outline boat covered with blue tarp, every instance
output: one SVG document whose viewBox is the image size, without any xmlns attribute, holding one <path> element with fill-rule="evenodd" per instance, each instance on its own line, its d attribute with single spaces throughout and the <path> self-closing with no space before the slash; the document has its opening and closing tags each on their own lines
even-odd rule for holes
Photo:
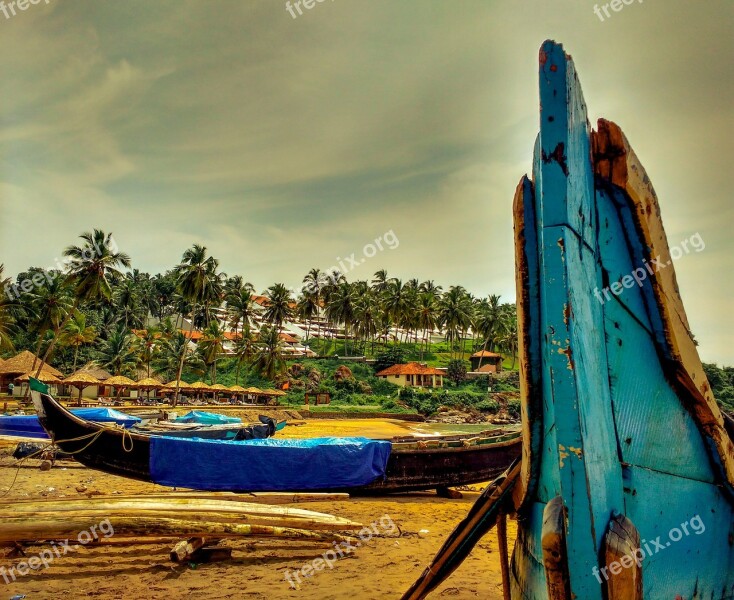
<svg viewBox="0 0 734 600">
<path fill-rule="evenodd" d="M 48 439 L 48 435 L 40 423 L 37 415 L 11 415 L 9 416 L 0 416 L 0 436 L 27 437 L 31 438 Z M 94 407 L 74 409 L 70 412 L 84 420 L 99 423 L 116 423 L 126 428 L 130 428 L 142 420 L 138 417 L 124 413 L 111 408 L 103 408 Z"/>
<path fill-rule="evenodd" d="M 360 438 L 347 438 L 279 439 L 275 438 L 241 441 L 217 441 L 168 437 L 152 437 L 150 449 L 150 475 L 153 482 L 163 485 L 197 489 L 239 491 L 266 491 L 309 490 L 360 487 L 384 477 L 391 448 L 389 441 Z"/>
<path fill-rule="evenodd" d="M 215 424 L 234 424 L 243 423 L 240 418 L 228 416 L 221 414 L 214 413 L 203 411 L 192 410 L 186 414 L 173 420 L 173 422 L 180 423 L 191 423 L 212 425 Z"/>
</svg>

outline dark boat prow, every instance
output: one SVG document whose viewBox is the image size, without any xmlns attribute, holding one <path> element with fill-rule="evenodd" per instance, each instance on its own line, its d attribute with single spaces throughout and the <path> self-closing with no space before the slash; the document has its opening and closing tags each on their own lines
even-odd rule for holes
<svg viewBox="0 0 734 600">
<path fill-rule="evenodd" d="M 378 478 L 366 484 L 352 487 L 317 488 L 321 491 L 336 491 L 362 495 L 377 495 L 445 488 L 490 481 L 499 475 L 520 455 L 521 441 L 519 433 L 502 431 L 498 434 L 446 436 L 436 440 L 421 438 L 400 438 L 393 443 L 383 478 Z M 79 419 L 60 405 L 46 390 L 44 384 L 32 381 L 32 396 L 40 421 L 59 448 L 86 466 L 113 474 L 156 483 L 151 476 L 151 436 L 98 425 Z M 282 488 L 256 491 L 313 491 L 307 487 L 298 489 Z M 197 446 L 193 442 L 185 448 L 191 452 L 198 452 Z M 210 489 L 205 478 L 196 489 Z M 268 425 L 275 429 L 275 423 L 271 421 Z M 251 491 L 243 488 L 230 491 Z"/>
</svg>

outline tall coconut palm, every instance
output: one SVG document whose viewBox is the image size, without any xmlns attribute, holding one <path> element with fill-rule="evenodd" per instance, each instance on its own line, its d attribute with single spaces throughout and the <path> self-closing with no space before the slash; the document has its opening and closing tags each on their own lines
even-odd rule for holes
<svg viewBox="0 0 734 600">
<path fill-rule="evenodd" d="M 17 303 L 17 298 L 14 298 L 10 292 L 11 278 L 4 278 L 4 265 L 0 263 L 0 351 L 8 350 L 13 348 L 11 336 L 15 320 L 12 315 L 12 309 Z"/>
<path fill-rule="evenodd" d="M 235 385 L 239 385 L 239 378 L 242 365 L 251 361 L 255 354 L 255 339 L 252 333 L 249 329 L 245 329 L 236 340 L 234 345 L 233 352 L 236 363 L 235 381 Z"/>
<path fill-rule="evenodd" d="M 226 308 L 229 324 L 235 334 L 238 333 L 240 323 L 243 331 L 249 331 L 254 317 L 257 314 L 256 305 L 252 297 L 253 290 L 252 284 L 246 283 L 237 288 L 232 288 L 226 298 Z"/>
<path fill-rule="evenodd" d="M 385 311 L 395 326 L 395 341 L 398 342 L 398 333 L 397 328 L 403 324 L 408 305 L 409 291 L 400 279 L 390 279 L 383 294 L 383 306 Z"/>
<path fill-rule="evenodd" d="M 284 370 L 283 350 L 282 343 L 279 332 L 275 327 L 264 326 L 260 331 L 256 345 L 256 354 L 253 366 L 260 374 L 271 380 L 278 374 Z"/>
<path fill-rule="evenodd" d="M 503 310 L 499 303 L 500 295 L 493 294 L 480 302 L 477 311 L 474 326 L 475 331 L 484 338 L 483 353 L 489 345 L 490 350 L 494 350 L 501 335 L 505 318 Z M 483 356 L 479 360 L 478 368 L 481 368 Z"/>
<path fill-rule="evenodd" d="M 371 282 L 371 286 L 374 291 L 378 293 L 383 293 L 387 289 L 389 281 L 388 275 L 386 270 L 382 269 L 375 273 Z"/>
<path fill-rule="evenodd" d="M 279 333 L 282 332 L 283 323 L 291 319 L 293 315 L 293 299 L 290 291 L 283 283 L 277 283 L 268 288 L 265 295 L 267 299 L 267 303 L 264 313 L 264 317 L 265 321 L 276 327 Z"/>
<path fill-rule="evenodd" d="M 314 318 L 319 314 L 320 308 L 318 296 L 317 294 L 304 291 L 295 307 L 295 314 L 306 323 L 306 333 L 304 343 L 306 346 L 309 339 L 311 324 Z"/>
<path fill-rule="evenodd" d="M 143 303 L 140 289 L 134 278 L 124 278 L 114 290 L 113 295 L 113 300 L 118 320 L 122 322 L 127 328 L 142 328 L 147 314 L 147 306 Z"/>
<path fill-rule="evenodd" d="M 211 370 L 211 383 L 216 385 L 217 367 L 217 361 L 224 351 L 225 333 L 217 322 L 213 320 L 203 332 L 203 336 L 197 345 L 205 364 Z"/>
<path fill-rule="evenodd" d="M 146 377 L 151 377 L 151 364 L 156 360 L 157 356 L 160 351 L 161 339 L 165 334 L 165 329 L 161 326 L 152 326 L 138 333 L 139 338 L 138 345 L 139 359 L 146 370 Z M 170 318 L 166 321 L 170 324 Z"/>
<path fill-rule="evenodd" d="M 215 287 L 219 284 L 217 271 L 219 263 L 213 256 L 207 256 L 207 248 L 196 243 L 192 248 L 185 250 L 180 263 L 175 270 L 177 277 L 177 285 L 181 298 L 192 304 L 192 330 L 196 329 L 195 323 L 198 307 L 211 297 Z M 181 351 L 175 381 L 180 382 L 185 359 L 187 354 L 185 351 Z M 177 405 L 180 391 L 178 383 L 177 384 L 173 404 Z"/>
<path fill-rule="evenodd" d="M 371 290 L 359 295 L 356 300 L 354 308 L 356 328 L 358 332 L 366 342 L 371 341 L 371 353 L 374 354 L 375 339 L 380 330 L 380 307 L 377 298 L 377 294 Z"/>
<path fill-rule="evenodd" d="M 120 324 L 116 330 L 112 332 L 109 338 L 102 343 L 99 349 L 99 356 L 98 361 L 102 367 L 108 370 L 114 375 L 133 375 L 138 364 L 138 360 L 136 346 L 136 337 L 124 325 Z"/>
<path fill-rule="evenodd" d="M 438 324 L 438 300 L 435 292 L 424 292 L 419 295 L 416 317 L 417 327 L 423 331 L 425 341 L 420 344 L 420 360 L 423 361 L 424 351 L 424 347 L 427 351 L 430 338 L 430 332 L 434 330 Z"/>
<path fill-rule="evenodd" d="M 355 318 L 355 296 L 352 287 L 349 283 L 341 283 L 331 296 L 329 302 L 326 307 L 326 312 L 327 318 L 335 323 L 344 325 L 345 339 L 345 344 L 344 348 L 345 354 L 349 355 L 348 345 L 350 334 L 351 326 Z"/>
<path fill-rule="evenodd" d="M 64 328 L 81 302 L 97 302 L 103 300 L 110 301 L 112 294 L 110 277 L 122 277 L 119 267 L 129 268 L 131 264 L 130 257 L 126 254 L 118 251 L 111 233 L 105 234 L 102 230 L 96 229 L 91 232 L 85 232 L 80 237 L 84 243 L 79 246 L 69 246 L 64 251 L 64 256 L 70 260 L 66 279 L 74 289 L 74 302 L 72 308 L 67 314 L 65 318 L 54 330 L 54 336 L 46 351 L 37 371 L 36 376 L 40 374 L 43 364 L 52 352 L 57 342 L 59 331 Z"/>
<path fill-rule="evenodd" d="M 30 294 L 30 306 L 33 313 L 33 324 L 38 336 L 35 355 L 40 356 L 42 343 L 45 339 L 47 331 L 51 330 L 56 331 L 72 309 L 73 304 L 72 291 L 58 271 L 52 271 L 44 286 L 39 287 L 36 292 Z M 36 366 L 35 357 L 31 372 Z"/>
<path fill-rule="evenodd" d="M 471 324 L 472 310 L 471 302 L 465 289 L 461 286 L 453 286 L 443 296 L 440 303 L 439 314 L 439 319 L 445 329 L 447 341 L 451 344 L 451 355 L 455 358 L 454 351 L 456 344 L 461 342 L 462 334 L 467 331 Z M 463 357 L 464 350 L 462 346 L 461 353 Z"/>
<path fill-rule="evenodd" d="M 67 324 L 60 334 L 61 338 L 59 342 L 65 346 L 74 348 L 74 352 L 72 372 L 76 372 L 78 354 L 81 346 L 94 342 L 97 336 L 97 330 L 92 326 L 86 324 L 86 315 L 77 310 Z"/>
</svg>

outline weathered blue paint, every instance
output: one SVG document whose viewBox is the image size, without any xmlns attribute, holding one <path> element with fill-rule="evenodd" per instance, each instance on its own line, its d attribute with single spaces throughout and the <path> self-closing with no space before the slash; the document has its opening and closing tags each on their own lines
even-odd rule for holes
<svg viewBox="0 0 734 600">
<path fill-rule="evenodd" d="M 630 198 L 620 189 L 594 182 L 586 108 L 573 64 L 557 43 L 545 42 L 540 53 L 541 124 L 533 165 L 533 186 L 523 184 L 523 239 L 529 290 L 523 301 L 527 313 L 522 327 L 531 327 L 528 345 L 533 348 L 532 336 L 539 336 L 540 368 L 536 373 L 543 398 L 539 401 L 542 439 L 529 453 L 538 481 L 521 508 L 511 574 L 513 599 L 545 600 L 547 596 L 540 539 L 543 508 L 550 499 L 560 494 L 568 510 L 566 538 L 572 595 L 582 600 L 602 600 L 605 594 L 592 568 L 599 568 L 603 541 L 612 514 L 620 513 L 629 518 L 645 541 L 661 538 L 666 548 L 643 561 L 643 592 L 646 599 L 734 597 L 734 509 L 728 486 L 722 482 L 716 453 L 688 411 L 690 401 L 672 379 L 666 363 L 672 356 L 665 344 L 665 323 L 649 281 L 623 289 L 620 295 L 603 296 L 603 289 L 630 274 L 650 257 L 632 218 Z M 669 541 L 668 532 L 698 515 L 706 528 L 705 533 L 684 535 L 679 541 Z"/>
</svg>

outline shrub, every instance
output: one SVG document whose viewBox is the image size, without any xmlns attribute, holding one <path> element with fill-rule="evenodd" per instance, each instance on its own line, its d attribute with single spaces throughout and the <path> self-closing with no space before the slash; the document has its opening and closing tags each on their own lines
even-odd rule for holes
<svg viewBox="0 0 734 600">
<path fill-rule="evenodd" d="M 466 379 L 467 368 L 465 360 L 455 359 L 448 362 L 447 375 L 448 379 L 457 385 L 464 382 Z"/>
<path fill-rule="evenodd" d="M 508 412 L 512 417 L 516 418 L 520 418 L 521 414 L 521 401 L 518 399 L 511 399 L 508 403 Z"/>
<path fill-rule="evenodd" d="M 498 402 L 494 400 L 486 399 L 478 403 L 475 407 L 477 410 L 494 414 L 498 412 L 500 407 Z"/>
<path fill-rule="evenodd" d="M 375 371 L 378 372 L 391 366 L 405 362 L 405 351 L 400 347 L 392 347 L 387 350 L 378 354 L 375 362 L 373 366 Z"/>
</svg>

